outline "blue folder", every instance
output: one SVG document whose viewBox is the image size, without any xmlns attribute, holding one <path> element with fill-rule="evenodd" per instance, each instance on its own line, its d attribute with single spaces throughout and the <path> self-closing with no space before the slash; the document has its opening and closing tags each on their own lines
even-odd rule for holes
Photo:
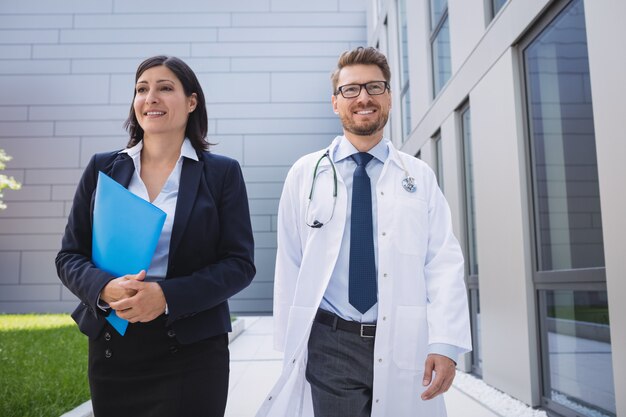
<svg viewBox="0 0 626 417">
<path fill-rule="evenodd" d="M 92 241 L 92 260 L 97 267 L 117 277 L 129 274 L 135 274 L 143 270 L 148 270 L 158 242 L 167 214 L 149 202 L 137 196 L 103 173 L 99 171 L 94 207 Z M 128 321 L 121 319 L 112 308 L 106 318 L 113 327 L 123 336 L 128 325 Z"/>
</svg>

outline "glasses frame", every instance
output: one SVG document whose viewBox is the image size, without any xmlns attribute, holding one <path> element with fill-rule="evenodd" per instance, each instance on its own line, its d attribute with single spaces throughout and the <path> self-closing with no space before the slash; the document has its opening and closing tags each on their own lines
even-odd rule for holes
<svg viewBox="0 0 626 417">
<path fill-rule="evenodd" d="M 340 92 L 343 98 L 349 99 L 359 97 L 364 87 L 367 92 L 370 96 L 374 96 L 383 95 L 386 91 L 390 91 L 390 84 L 386 81 L 380 80 L 371 81 L 366 83 L 358 84 L 360 83 L 352 83 L 339 86 L 335 92 L 336 97 Z M 368 85 L 372 84 L 375 83 L 384 83 L 384 88 L 382 92 L 377 94 L 372 94 L 368 89 Z M 344 94 L 343 89 L 349 86 L 359 86 L 358 94 L 354 96 L 346 97 Z"/>
</svg>

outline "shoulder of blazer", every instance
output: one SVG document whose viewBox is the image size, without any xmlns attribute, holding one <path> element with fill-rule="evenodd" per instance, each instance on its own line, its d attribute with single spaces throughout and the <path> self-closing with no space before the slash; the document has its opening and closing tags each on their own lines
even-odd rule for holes
<svg viewBox="0 0 626 417">
<path fill-rule="evenodd" d="M 125 153 L 119 153 L 122 151 L 120 150 L 113 151 L 94 154 L 92 158 L 93 160 L 96 171 L 101 171 L 108 174 L 111 170 L 114 163 L 131 157 Z"/>
</svg>

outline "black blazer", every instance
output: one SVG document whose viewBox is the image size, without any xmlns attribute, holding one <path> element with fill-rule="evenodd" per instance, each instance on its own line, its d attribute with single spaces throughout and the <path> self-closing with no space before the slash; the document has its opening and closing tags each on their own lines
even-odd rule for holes
<svg viewBox="0 0 626 417">
<path fill-rule="evenodd" d="M 179 342 L 186 344 L 231 331 L 230 316 L 227 299 L 249 285 L 256 272 L 253 260 L 254 245 L 246 190 L 240 166 L 235 160 L 201 151 L 198 155 L 199 161 L 184 158 L 170 246 L 166 279 L 160 281 L 169 309 L 168 323 L 173 329 Z M 98 171 L 102 171 L 127 188 L 135 169 L 131 156 L 117 151 L 93 155 L 79 182 L 59 252 L 55 261 L 58 275 L 65 286 L 82 301 L 72 315 L 82 332 L 91 338 L 97 338 L 105 323 L 105 313 L 97 305 L 100 292 L 115 277 L 95 267 L 91 260 L 92 250 L 92 215 Z"/>
</svg>

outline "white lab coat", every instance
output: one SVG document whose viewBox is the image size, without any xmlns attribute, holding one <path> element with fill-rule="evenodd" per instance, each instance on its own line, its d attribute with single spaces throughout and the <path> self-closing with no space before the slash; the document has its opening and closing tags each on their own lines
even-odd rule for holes
<svg viewBox="0 0 626 417">
<path fill-rule="evenodd" d="M 428 401 L 421 401 L 423 371 L 429 343 L 444 343 L 456 346 L 462 353 L 471 349 L 466 288 L 464 283 L 463 258 L 458 242 L 453 235 L 449 208 L 438 186 L 433 172 L 425 163 L 407 154 L 398 152 L 387 139 L 390 152 L 376 187 L 378 235 L 378 316 L 374 355 L 374 379 L 372 417 L 446 417 L 442 395 Z M 258 412 L 257 417 L 313 417 L 310 387 L 305 378 L 307 358 L 307 344 L 313 320 L 336 262 L 346 220 L 347 200 L 346 188 L 339 174 L 336 206 L 332 220 L 320 228 L 311 228 L 304 223 L 315 164 L 326 150 L 303 156 L 289 171 L 280 201 L 278 223 L 278 248 L 276 264 L 274 305 L 275 347 L 284 352 L 283 372 Z M 307 222 L 328 220 L 333 205 L 333 171 L 326 157 L 320 164 Z M 407 173 L 415 178 L 416 192 L 408 193 L 401 184 Z M 341 137 L 337 137 L 329 147 L 331 156 Z"/>
</svg>

